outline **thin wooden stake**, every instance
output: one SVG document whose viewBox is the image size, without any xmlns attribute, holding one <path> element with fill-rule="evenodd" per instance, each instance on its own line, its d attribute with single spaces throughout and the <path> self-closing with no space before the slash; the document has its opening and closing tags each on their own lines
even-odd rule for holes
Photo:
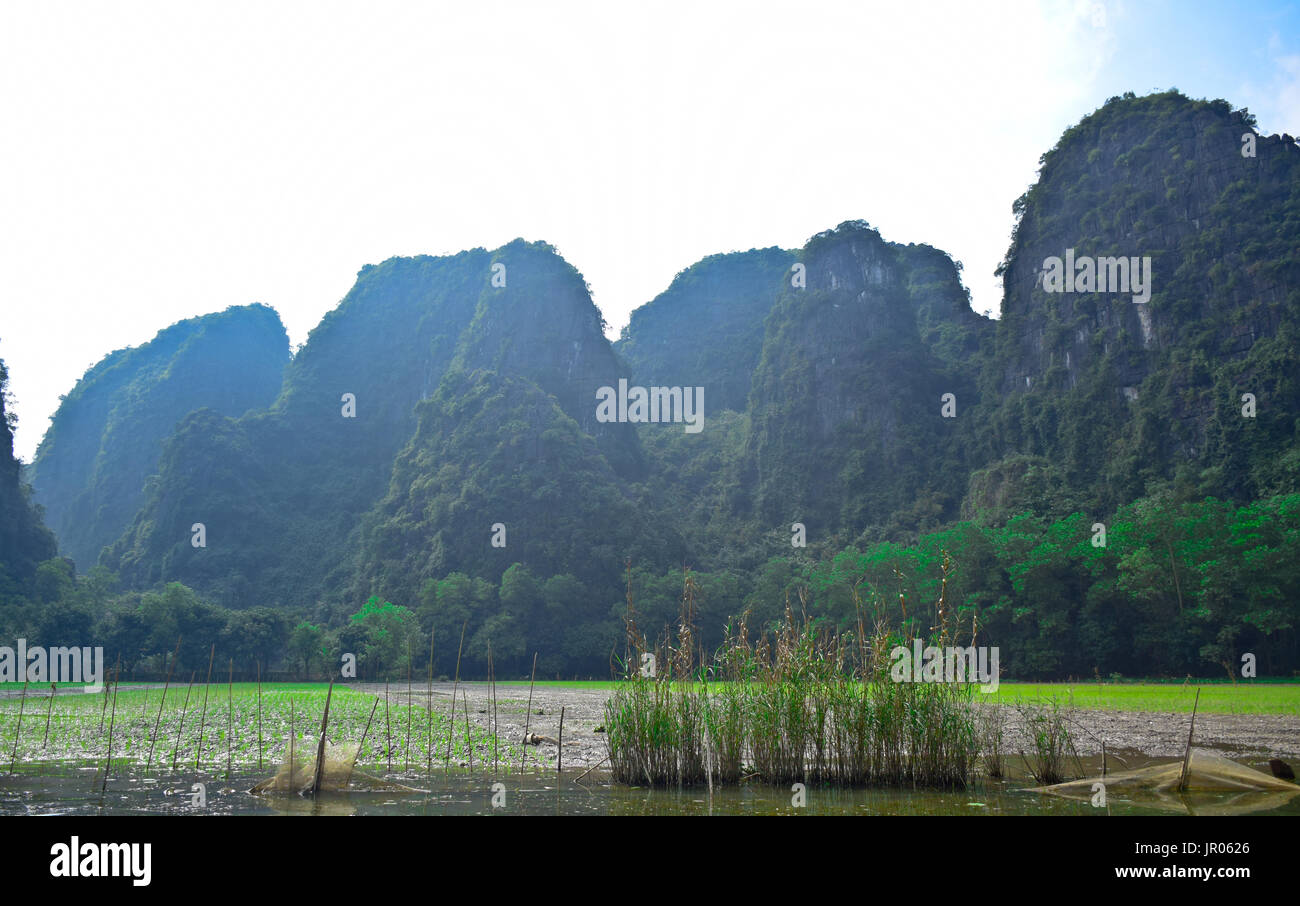
<svg viewBox="0 0 1300 906">
<path fill-rule="evenodd" d="M 524 769 L 528 743 L 528 735 L 531 713 L 531 705 L 533 698 L 533 690 L 535 678 L 537 659 L 537 653 L 535 651 L 532 668 L 532 675 L 530 679 L 530 687 L 526 718 L 525 730 L 523 740 L 521 759 L 521 773 Z"/>
<path fill-rule="evenodd" d="M 446 763 L 446 768 L 449 769 L 454 731 L 455 696 L 458 690 L 459 673 L 464 638 L 468 620 L 463 623 L 456 664 L 452 699 L 451 706 Z"/>
<path fill-rule="evenodd" d="M 263 758 L 262 715 L 262 692 L 260 676 L 260 660 L 257 660 L 258 711 L 258 766 L 259 772 L 262 768 Z"/>
<path fill-rule="evenodd" d="M 229 664 L 228 687 L 228 720 L 227 743 L 227 780 L 229 780 L 231 775 L 231 741 L 233 733 L 233 658 L 231 658 Z"/>
<path fill-rule="evenodd" d="M 102 733 L 103 729 L 104 718 L 106 715 L 108 701 L 109 687 L 111 684 L 111 678 L 107 677 L 105 679 L 103 702 L 101 710 L 101 723 L 99 727 L 99 732 Z M 118 658 L 120 661 L 120 652 Z"/>
<path fill-rule="evenodd" d="M 609 756 L 607 755 L 598 762 L 590 767 L 575 779 L 575 782 L 579 781 L 592 772 L 596 768 L 603 764 L 607 761 Z"/>
<path fill-rule="evenodd" d="M 385 695 L 384 699 L 385 707 L 386 739 L 385 746 L 385 750 L 387 758 L 387 770 L 390 774 L 392 770 L 391 747 L 391 731 L 389 701 L 389 682 L 386 678 L 385 685 Z"/>
<path fill-rule="evenodd" d="M 427 734 L 426 746 L 427 752 L 426 775 L 431 775 L 432 749 L 432 681 L 434 646 L 434 631 L 431 626 L 430 656 L 429 656 L 426 712 L 427 716 Z"/>
<path fill-rule="evenodd" d="M 562 755 L 563 733 L 563 727 L 565 708 L 562 707 L 559 726 L 559 731 L 557 745 L 557 776 L 562 774 Z"/>
<path fill-rule="evenodd" d="M 1197 708 L 1199 703 L 1199 695 L 1200 689 L 1198 687 L 1194 704 L 1184 758 L 1178 789 L 1180 793 L 1186 791 L 1189 771 L 1191 748 Z"/>
<path fill-rule="evenodd" d="M 178 636 L 177 646 L 167 673 L 163 694 L 160 701 L 158 714 L 156 719 L 155 726 L 151 739 L 150 749 L 147 760 L 146 773 L 151 766 L 152 756 L 155 747 L 158 731 L 160 727 L 161 716 L 170 681 L 178 656 L 182 637 Z"/>
<path fill-rule="evenodd" d="M 323 713 L 318 744 L 316 762 L 312 790 L 313 797 L 319 792 L 323 773 L 326 737 L 328 718 L 334 680 L 331 679 L 327 692 L 327 698 Z"/>
<path fill-rule="evenodd" d="M 496 731 L 497 708 L 496 699 L 494 663 L 492 648 L 489 640 L 488 651 L 489 679 L 492 698 L 492 713 L 490 733 L 492 737 L 493 751 L 493 772 L 497 772 L 498 764 L 498 755 Z"/>
<path fill-rule="evenodd" d="M 57 685 L 51 682 L 51 694 L 47 706 L 47 719 L 43 743 L 43 752 L 47 750 L 48 744 L 48 734 L 53 701 L 57 694 Z"/>
<path fill-rule="evenodd" d="M 200 731 L 195 763 L 195 770 L 198 770 L 201 756 L 204 736 L 206 713 L 206 704 L 210 687 L 211 672 L 215 650 L 215 642 L 210 651 L 210 660 L 205 684 L 204 697 L 201 716 Z"/>
<path fill-rule="evenodd" d="M 16 754 L 20 737 L 23 712 L 25 705 L 25 698 L 27 687 L 27 681 L 24 681 L 20 703 L 20 709 L 11 760 L 11 764 L 10 773 L 13 774 L 16 764 Z"/>
<path fill-rule="evenodd" d="M 357 757 L 360 761 L 363 746 L 370 726 L 378 704 L 378 699 L 376 698 L 372 706 L 372 710 L 369 717 L 357 750 Z"/>
<path fill-rule="evenodd" d="M 187 687 L 186 696 L 183 705 L 182 712 L 178 726 L 178 732 L 176 744 L 173 755 L 173 772 L 176 768 L 179 749 L 179 744 L 181 740 L 184 720 L 187 712 L 188 699 L 190 695 L 196 672 L 192 671 L 191 679 Z"/>
<path fill-rule="evenodd" d="M 466 733 L 466 743 L 468 755 L 468 768 L 472 775 L 472 764 L 473 750 L 468 707 L 467 693 L 462 691 L 462 697 L 464 705 L 464 710 Z"/>
<path fill-rule="evenodd" d="M 405 749 L 405 769 L 408 773 L 410 769 L 410 741 L 413 703 L 412 682 L 412 659 L 410 639 L 408 638 L 408 715 Z"/>
<path fill-rule="evenodd" d="M 118 686 L 120 683 L 120 654 L 119 654 L 114 683 L 114 688 L 112 712 L 110 717 L 110 721 L 105 772 L 101 788 L 101 792 L 105 791 L 111 767 L 111 758 L 113 729 L 115 721 L 115 715 Z"/>
</svg>

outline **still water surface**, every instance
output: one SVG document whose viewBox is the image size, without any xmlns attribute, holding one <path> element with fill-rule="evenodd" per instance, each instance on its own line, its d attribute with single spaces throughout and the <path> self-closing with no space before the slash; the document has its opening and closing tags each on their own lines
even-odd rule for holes
<svg viewBox="0 0 1300 906">
<path fill-rule="evenodd" d="M 291 794 L 253 795 L 246 791 L 271 772 L 250 770 L 235 771 L 228 780 L 224 773 L 153 776 L 115 774 L 101 793 L 102 778 L 94 766 L 38 763 L 19 767 L 17 773 L 0 775 L 0 815 L 232 814 L 237 815 L 663 815 L 988 815 L 1265 814 L 1300 816 L 1300 794 L 1209 794 L 1136 801 L 1109 796 L 1106 807 L 1027 792 L 1023 781 L 984 782 L 962 792 L 867 789 L 849 790 L 808 785 L 805 806 L 795 807 L 791 790 L 753 783 L 739 787 L 654 790 L 613 783 L 608 776 L 593 772 L 578 781 L 576 771 L 558 781 L 554 774 L 491 775 L 460 771 L 388 775 L 420 792 L 358 792 L 321 794 L 316 800 Z M 202 782 L 207 804 L 195 807 L 193 784 Z"/>
</svg>

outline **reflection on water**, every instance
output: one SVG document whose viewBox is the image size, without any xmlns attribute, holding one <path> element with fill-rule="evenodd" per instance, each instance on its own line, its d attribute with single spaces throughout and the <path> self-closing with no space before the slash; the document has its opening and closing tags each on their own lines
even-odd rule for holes
<svg viewBox="0 0 1300 906">
<path fill-rule="evenodd" d="M 849 790 L 808 785 L 805 807 L 794 807 L 790 790 L 753 783 L 736 788 L 652 790 L 615 784 L 594 772 L 577 781 L 577 772 L 558 781 L 554 774 L 471 775 L 464 772 L 394 773 L 390 778 L 423 791 L 414 793 L 332 793 L 313 798 L 287 794 L 257 797 L 247 792 L 266 772 L 236 771 L 228 781 L 223 773 L 150 776 L 114 774 L 103 794 L 99 789 L 102 778 L 93 766 L 36 764 L 20 766 L 16 774 L 0 775 L 0 814 L 59 815 L 130 814 L 456 815 L 480 814 L 565 815 L 753 814 L 898 815 L 1100 815 L 1234 812 L 1300 816 L 1300 797 L 1274 794 L 1200 794 L 1157 801 L 1133 801 L 1110 794 L 1106 808 L 1095 808 L 1086 802 L 1024 792 L 1026 781 L 984 782 L 962 793 L 881 789 Z M 203 783 L 206 805 L 194 807 L 195 783 Z"/>
</svg>

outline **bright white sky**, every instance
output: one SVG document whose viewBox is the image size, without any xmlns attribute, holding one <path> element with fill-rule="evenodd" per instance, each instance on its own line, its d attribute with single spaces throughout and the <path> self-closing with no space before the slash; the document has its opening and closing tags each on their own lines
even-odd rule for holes
<svg viewBox="0 0 1300 906">
<path fill-rule="evenodd" d="M 90 364 L 183 318 L 259 300 L 278 309 L 295 345 L 346 294 L 361 266 L 397 255 L 440 254 L 522 238 L 549 241 L 586 276 L 615 337 L 632 310 L 665 289 L 675 273 L 709 253 L 776 245 L 791 248 L 846 219 L 866 218 L 891 241 L 931 243 L 962 261 L 976 310 L 997 312 L 1000 290 L 992 275 L 1010 240 L 1012 202 L 1035 177 L 1039 157 L 1072 124 L 1116 93 L 1172 88 L 1251 107 L 1264 131 L 1300 133 L 1300 16 L 1293 2 L 1248 5 L 922 2 L 666 3 L 272 3 L 23 3 L 0 0 L 0 356 L 8 362 L 18 415 L 17 452 L 29 460 L 58 402 Z"/>
</svg>

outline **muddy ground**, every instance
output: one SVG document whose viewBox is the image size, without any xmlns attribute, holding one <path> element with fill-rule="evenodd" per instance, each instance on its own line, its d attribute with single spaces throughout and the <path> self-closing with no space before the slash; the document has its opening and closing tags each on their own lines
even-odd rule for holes
<svg viewBox="0 0 1300 906">
<path fill-rule="evenodd" d="M 607 689 L 535 687 L 532 694 L 531 714 L 528 713 L 529 686 L 499 685 L 495 688 L 498 733 L 516 747 L 520 745 L 526 726 L 528 734 L 545 738 L 539 745 L 527 747 L 527 763 L 531 765 L 539 761 L 548 766 L 556 765 L 561 713 L 563 708 L 563 768 L 584 768 L 600 764 L 607 755 L 603 708 L 611 692 Z M 457 720 L 463 720 L 465 707 L 462 697 L 467 699 L 470 721 L 487 732 L 492 716 L 492 691 L 490 685 L 477 683 L 435 683 L 431 686 L 435 713 L 449 712 L 452 693 L 456 688 Z M 392 707 L 406 706 L 407 689 L 389 686 Z M 412 697 L 417 706 L 422 706 L 428 698 L 427 684 L 413 688 Z M 363 684 L 353 688 L 383 697 L 384 685 Z"/>
<path fill-rule="evenodd" d="M 563 708 L 563 767 L 585 768 L 600 764 L 607 755 L 603 707 L 611 692 L 607 689 L 536 687 L 528 720 L 528 732 L 549 738 L 540 745 L 528 748 L 529 764 L 540 758 L 545 765 L 555 765 L 561 713 Z M 1137 752 L 1155 760 L 1183 755 L 1191 716 L 1184 713 L 1075 710 L 1071 716 L 1071 731 L 1080 756 L 1099 755 L 1103 741 L 1108 752 Z M 1193 744 L 1217 750 L 1240 761 L 1258 763 L 1277 756 L 1293 763 L 1300 759 L 1300 715 L 1197 714 Z M 524 735 L 529 686 L 498 685 L 496 691 L 499 732 L 516 746 Z M 461 684 L 457 693 L 457 715 L 463 720 L 462 694 L 468 698 L 470 720 L 486 731 L 491 717 L 491 688 L 485 684 Z M 433 686 L 434 707 L 448 709 L 454 684 L 437 682 Z M 1008 749 L 1014 752 L 1020 718 L 1013 708 L 1007 707 L 1007 739 L 1013 742 Z M 391 688 L 393 706 L 406 704 L 406 690 Z M 428 690 L 422 686 L 412 691 L 416 704 L 424 704 Z M 382 696 L 384 686 L 368 684 L 357 688 Z"/>
</svg>

